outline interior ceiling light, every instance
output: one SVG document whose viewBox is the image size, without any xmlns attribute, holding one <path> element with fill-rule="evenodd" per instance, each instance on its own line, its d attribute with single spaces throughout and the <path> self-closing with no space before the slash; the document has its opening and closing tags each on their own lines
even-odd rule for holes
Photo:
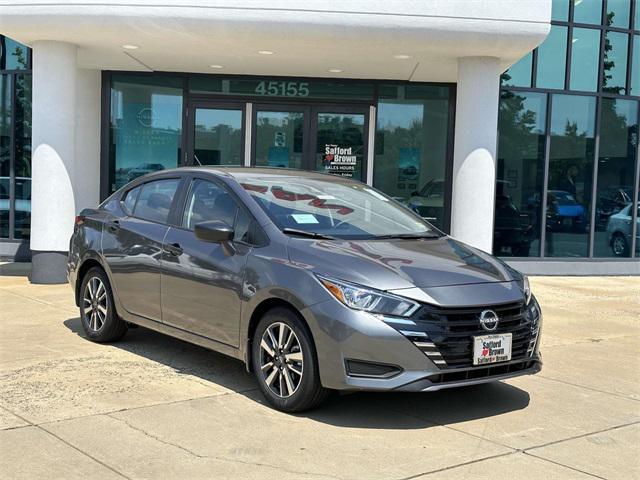
<svg viewBox="0 0 640 480">
<path fill-rule="evenodd" d="M 262 55 L 273 55 L 275 53 L 274 51 L 266 50 L 259 50 L 258 53 Z"/>
<path fill-rule="evenodd" d="M 402 54 L 397 54 L 392 57 L 396 59 L 403 60 L 410 59 L 411 57 L 410 55 Z"/>
<path fill-rule="evenodd" d="M 213 64 L 209 66 L 210 68 L 215 69 L 220 69 L 224 68 L 224 66 L 217 64 Z"/>
<path fill-rule="evenodd" d="M 342 73 L 343 71 L 342 69 L 332 68 L 333 69 L 328 69 L 328 72 L 333 73 Z"/>
<path fill-rule="evenodd" d="M 122 45 L 122 48 L 129 50 L 134 50 L 139 48 L 138 46 L 130 44 L 124 44 L 126 45 Z"/>
</svg>

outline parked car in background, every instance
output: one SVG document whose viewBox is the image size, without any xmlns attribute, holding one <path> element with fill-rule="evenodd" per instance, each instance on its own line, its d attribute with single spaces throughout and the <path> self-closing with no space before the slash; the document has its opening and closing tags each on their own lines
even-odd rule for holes
<svg viewBox="0 0 640 480">
<path fill-rule="evenodd" d="M 559 190 L 548 190 L 548 204 L 550 199 L 553 201 L 554 209 L 550 209 L 547 214 L 547 228 L 551 231 L 569 231 L 584 232 L 588 227 L 588 221 L 586 215 L 586 209 L 582 204 L 578 203 L 573 195 L 565 191 Z"/>
<path fill-rule="evenodd" d="M 406 201 L 406 205 L 427 221 L 433 222 L 438 221 L 442 222 L 444 209 L 445 183 L 442 179 L 436 179 L 427 182 L 421 190 L 412 192 L 410 198 Z"/>
<path fill-rule="evenodd" d="M 95 209 L 84 209 L 76 220 L 68 257 L 68 272 L 86 337 L 99 343 L 119 340 L 133 323 L 239 358 L 254 372 L 264 395 L 276 408 L 291 412 L 314 408 L 331 390 L 430 391 L 494 381 L 537 372 L 542 368 L 538 349 L 542 315 L 526 277 L 492 256 L 446 236 L 415 213 L 368 185 L 337 176 L 286 169 L 201 167 L 175 169 L 144 176 L 123 187 Z"/>
<path fill-rule="evenodd" d="M 495 216 L 493 252 L 497 255 L 504 253 L 504 249 L 508 249 L 511 256 L 523 257 L 527 257 L 529 254 L 535 223 L 528 214 L 523 214 L 517 207 L 509 195 L 501 194 L 496 194 Z"/>
<path fill-rule="evenodd" d="M 633 229 L 632 216 L 633 212 L 631 203 L 630 203 L 618 213 L 609 217 L 606 229 L 609 236 L 609 243 L 615 256 L 623 257 L 629 256 L 630 249 L 632 244 L 632 233 Z M 640 252 L 640 201 L 637 205 L 636 226 L 636 252 Z"/>
<path fill-rule="evenodd" d="M 633 192 L 631 188 L 616 187 L 612 187 L 599 192 L 598 199 L 596 203 L 596 227 L 598 230 L 602 230 L 606 228 L 609 218 L 623 209 L 633 201 Z"/>
</svg>

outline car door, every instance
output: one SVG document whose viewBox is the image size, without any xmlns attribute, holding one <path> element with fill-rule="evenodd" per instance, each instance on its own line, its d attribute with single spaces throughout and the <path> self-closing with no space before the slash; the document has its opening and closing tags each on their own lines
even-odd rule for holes
<svg viewBox="0 0 640 480">
<path fill-rule="evenodd" d="M 163 241 L 169 228 L 168 221 L 176 200 L 180 177 L 159 179 L 144 183 L 131 189 L 123 195 L 121 205 L 125 216 L 114 216 L 107 220 L 103 229 L 102 251 L 111 272 L 115 290 L 122 305 L 127 312 L 161 322 L 160 297 L 160 265 Z"/>
<path fill-rule="evenodd" d="M 249 241 L 250 230 L 255 223 L 249 213 L 222 183 L 209 179 L 193 177 L 185 199 L 181 224 L 177 227 L 171 227 L 166 235 L 162 260 L 161 300 L 163 323 L 236 347 L 239 345 L 239 330 L 244 268 L 252 247 Z M 230 242 L 212 243 L 199 240 L 192 230 L 196 223 L 209 220 L 224 221 L 235 229 L 234 240 Z"/>
</svg>

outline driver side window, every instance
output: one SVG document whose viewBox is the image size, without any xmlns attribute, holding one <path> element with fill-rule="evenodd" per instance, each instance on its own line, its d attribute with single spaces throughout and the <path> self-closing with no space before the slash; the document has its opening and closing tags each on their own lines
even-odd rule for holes
<svg viewBox="0 0 640 480">
<path fill-rule="evenodd" d="M 194 226 L 199 222 L 216 220 L 224 222 L 233 227 L 238 207 L 236 203 L 229 193 L 222 187 L 212 182 L 197 179 L 193 181 L 187 200 L 182 223 L 183 227 L 193 230 Z"/>
</svg>

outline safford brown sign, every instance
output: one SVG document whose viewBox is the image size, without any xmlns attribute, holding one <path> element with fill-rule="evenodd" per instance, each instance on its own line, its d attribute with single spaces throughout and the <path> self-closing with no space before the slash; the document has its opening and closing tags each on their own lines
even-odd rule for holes
<svg viewBox="0 0 640 480">
<path fill-rule="evenodd" d="M 351 178 L 354 174 L 357 162 L 357 156 L 353 152 L 353 147 L 342 147 L 336 144 L 325 144 L 325 150 L 322 161 L 325 171 L 347 177 Z"/>
</svg>

